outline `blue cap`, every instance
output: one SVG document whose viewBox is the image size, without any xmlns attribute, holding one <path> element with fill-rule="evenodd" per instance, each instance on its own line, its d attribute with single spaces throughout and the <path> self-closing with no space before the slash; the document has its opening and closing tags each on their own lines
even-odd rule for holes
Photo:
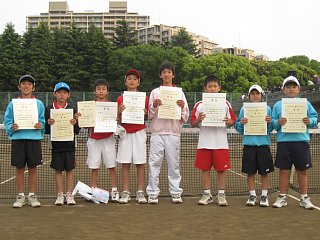
<svg viewBox="0 0 320 240">
<path fill-rule="evenodd" d="M 59 90 L 62 89 L 68 90 L 66 91 L 70 92 L 70 89 L 69 85 L 64 82 L 60 82 L 56 84 L 54 89 L 54 93 L 55 92 Z"/>
</svg>

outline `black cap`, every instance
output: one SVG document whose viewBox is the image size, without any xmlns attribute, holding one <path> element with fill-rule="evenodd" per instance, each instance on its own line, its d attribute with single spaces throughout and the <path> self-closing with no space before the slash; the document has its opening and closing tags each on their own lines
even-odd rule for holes
<svg viewBox="0 0 320 240">
<path fill-rule="evenodd" d="M 34 84 L 35 84 L 36 80 L 30 75 L 25 75 L 21 76 L 19 80 L 19 84 L 24 81 L 28 81 Z"/>
</svg>

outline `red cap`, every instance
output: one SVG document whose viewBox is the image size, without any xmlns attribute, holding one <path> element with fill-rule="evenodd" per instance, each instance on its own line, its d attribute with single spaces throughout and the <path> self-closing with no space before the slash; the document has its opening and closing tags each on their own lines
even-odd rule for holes
<svg viewBox="0 0 320 240">
<path fill-rule="evenodd" d="M 125 76 L 126 78 L 130 75 L 135 75 L 139 80 L 141 76 L 138 70 L 134 69 L 131 69 L 127 71 Z"/>
</svg>

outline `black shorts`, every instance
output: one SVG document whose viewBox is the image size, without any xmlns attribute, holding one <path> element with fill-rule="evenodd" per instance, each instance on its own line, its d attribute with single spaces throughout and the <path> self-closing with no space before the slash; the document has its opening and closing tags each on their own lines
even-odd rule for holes
<svg viewBox="0 0 320 240">
<path fill-rule="evenodd" d="M 312 167 L 310 150 L 310 146 L 308 142 L 281 142 L 277 143 L 277 151 L 275 163 L 275 167 L 276 167 L 282 170 L 291 170 L 293 164 L 297 170 L 301 170 L 302 171 Z"/>
<path fill-rule="evenodd" d="M 67 151 L 65 152 L 52 152 L 52 160 L 50 166 L 52 168 L 59 171 L 69 171 L 74 169 L 76 164 L 75 159 L 75 151 Z"/>
<path fill-rule="evenodd" d="M 269 146 L 245 146 L 243 147 L 242 168 L 242 172 L 251 175 L 256 173 L 257 172 L 261 175 L 265 175 L 274 171 L 274 169 L 272 157 L 271 153 L 270 148 Z"/>
<path fill-rule="evenodd" d="M 19 168 L 24 168 L 26 165 L 30 167 L 35 167 L 42 164 L 43 163 L 41 150 L 41 141 L 39 140 L 12 140 L 11 147 L 11 165 L 16 167 Z"/>
</svg>

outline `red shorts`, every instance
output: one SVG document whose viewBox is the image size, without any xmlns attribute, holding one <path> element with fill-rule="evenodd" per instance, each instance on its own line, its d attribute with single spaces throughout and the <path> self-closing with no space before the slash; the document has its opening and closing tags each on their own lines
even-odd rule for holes
<svg viewBox="0 0 320 240">
<path fill-rule="evenodd" d="M 194 166 L 202 170 L 211 170 L 212 165 L 216 171 L 226 171 L 224 170 L 230 169 L 230 165 L 229 150 L 227 149 L 197 149 L 196 156 L 196 158 Z"/>
</svg>

